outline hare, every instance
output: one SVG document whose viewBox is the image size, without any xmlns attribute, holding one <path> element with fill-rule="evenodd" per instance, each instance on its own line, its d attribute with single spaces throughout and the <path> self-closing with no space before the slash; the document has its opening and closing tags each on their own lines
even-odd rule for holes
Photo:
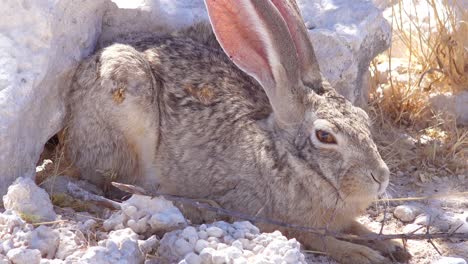
<svg viewBox="0 0 468 264">
<path fill-rule="evenodd" d="M 165 193 L 212 200 L 224 208 L 275 219 L 289 223 L 363 235 L 371 232 L 354 219 L 378 196 L 385 191 L 389 181 L 389 170 L 379 153 L 371 135 L 368 115 L 341 96 L 323 79 L 296 2 L 284 0 L 205 0 L 211 25 L 202 24 L 167 36 L 147 36 L 108 46 L 82 62 L 75 74 L 67 104 L 68 110 L 66 140 L 67 154 L 84 178 L 102 186 L 114 176 L 120 181 L 137 183 L 147 188 L 154 187 Z M 383 255 L 392 254 L 398 258 L 407 258 L 397 242 L 389 241 L 360 244 L 288 230 L 281 230 L 290 236 L 298 238 L 306 247 L 325 252 L 342 263 L 384 263 L 390 261 Z M 263 225 L 263 230 L 270 231 L 279 227 Z"/>
</svg>

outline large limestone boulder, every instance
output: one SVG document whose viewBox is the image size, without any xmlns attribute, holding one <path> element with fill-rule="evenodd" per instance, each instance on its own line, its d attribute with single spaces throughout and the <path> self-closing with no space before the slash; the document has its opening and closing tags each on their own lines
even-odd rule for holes
<svg viewBox="0 0 468 264">
<path fill-rule="evenodd" d="M 297 0 L 309 32 L 322 73 L 327 80 L 343 95 L 354 104 L 362 106 L 367 102 L 368 91 L 369 65 L 371 60 L 378 54 L 384 51 L 389 47 L 391 39 L 391 27 L 383 17 L 380 10 L 375 7 L 370 1 L 360 0 L 336 0 L 332 1 L 322 0 Z"/>
<path fill-rule="evenodd" d="M 63 97 L 66 93 L 74 69 L 79 61 L 93 52 L 96 45 L 109 42 L 123 34 L 134 33 L 163 33 L 189 25 L 207 18 L 203 0 L 84 0 L 80 1 L 68 0 L 5 0 L 0 11 L 0 94 L 0 195 L 5 194 L 8 186 L 19 176 L 34 177 L 36 163 L 46 141 L 62 127 L 64 112 Z M 382 18 L 380 12 L 369 1 L 361 0 L 346 1 L 298 0 L 307 24 L 311 28 L 310 33 L 323 74 L 338 90 L 354 103 L 363 103 L 367 94 L 366 84 L 366 74 L 370 60 L 389 45 L 390 28 Z"/>
<path fill-rule="evenodd" d="M 8 186 L 19 176 L 32 176 L 35 171 L 35 165 L 46 141 L 56 133 L 61 127 L 64 114 L 63 94 L 69 83 L 73 68 L 84 57 L 92 52 L 96 41 L 100 33 L 102 17 L 105 9 L 104 0 L 73 1 L 69 0 L 6 0 L 1 3 L 0 14 L 0 173 L 0 195 L 5 194 Z"/>
</svg>

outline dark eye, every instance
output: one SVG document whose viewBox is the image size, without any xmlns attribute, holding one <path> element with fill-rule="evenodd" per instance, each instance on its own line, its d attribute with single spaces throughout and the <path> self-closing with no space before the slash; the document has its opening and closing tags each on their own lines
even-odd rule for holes
<svg viewBox="0 0 468 264">
<path fill-rule="evenodd" d="M 330 144 L 335 144 L 337 143 L 335 138 L 331 133 L 321 130 L 317 130 L 316 132 L 316 136 L 319 141 L 323 143 Z"/>
</svg>

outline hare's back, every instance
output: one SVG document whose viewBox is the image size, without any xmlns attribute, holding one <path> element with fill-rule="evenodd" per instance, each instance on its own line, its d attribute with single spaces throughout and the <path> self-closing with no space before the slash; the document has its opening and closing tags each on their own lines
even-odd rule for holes
<svg viewBox="0 0 468 264">
<path fill-rule="evenodd" d="M 150 62 L 154 75 L 161 85 L 157 104 L 159 108 L 161 124 L 159 128 L 161 142 L 158 152 L 158 163 L 164 187 L 169 192 L 174 188 L 178 193 L 190 195 L 194 194 L 201 196 L 210 194 L 205 192 L 216 192 L 218 184 L 220 190 L 230 186 L 229 181 L 236 181 L 232 175 L 251 175 L 251 171 L 241 172 L 240 164 L 255 162 L 255 142 L 264 137 L 264 132 L 259 126 L 259 121 L 268 117 L 271 111 L 266 94 L 258 83 L 235 66 L 220 48 L 197 42 L 190 38 L 178 37 L 168 37 L 146 42 L 141 42 L 134 46 L 142 51 Z M 191 186 L 189 190 L 182 190 L 183 186 Z M 212 182 L 218 182 L 215 187 Z M 205 186 L 212 186 L 208 190 Z"/>
<path fill-rule="evenodd" d="M 265 118 L 271 111 L 267 96 L 261 86 L 252 78 L 240 70 L 230 61 L 221 48 L 196 41 L 187 37 L 176 37 L 171 36 L 145 40 L 134 44 L 135 48 L 141 50 L 150 63 L 155 77 L 161 85 L 161 100 L 158 104 L 162 111 L 171 112 L 165 117 L 179 125 L 195 121 L 205 127 L 217 127 L 238 119 L 256 120 Z"/>
</svg>

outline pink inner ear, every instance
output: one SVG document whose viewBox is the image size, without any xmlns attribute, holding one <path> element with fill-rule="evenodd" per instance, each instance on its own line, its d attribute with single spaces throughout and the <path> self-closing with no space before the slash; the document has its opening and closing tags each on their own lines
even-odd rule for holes
<svg viewBox="0 0 468 264">
<path fill-rule="evenodd" d="M 267 82 L 273 80 L 272 73 L 268 62 L 268 58 L 264 41 L 260 37 L 258 21 L 256 24 L 251 15 L 255 11 L 251 10 L 250 12 L 246 9 L 254 7 L 246 6 L 245 1 L 219 0 L 205 0 L 210 20 L 217 38 L 224 51 L 238 67 L 254 77 L 263 85 Z"/>
</svg>

